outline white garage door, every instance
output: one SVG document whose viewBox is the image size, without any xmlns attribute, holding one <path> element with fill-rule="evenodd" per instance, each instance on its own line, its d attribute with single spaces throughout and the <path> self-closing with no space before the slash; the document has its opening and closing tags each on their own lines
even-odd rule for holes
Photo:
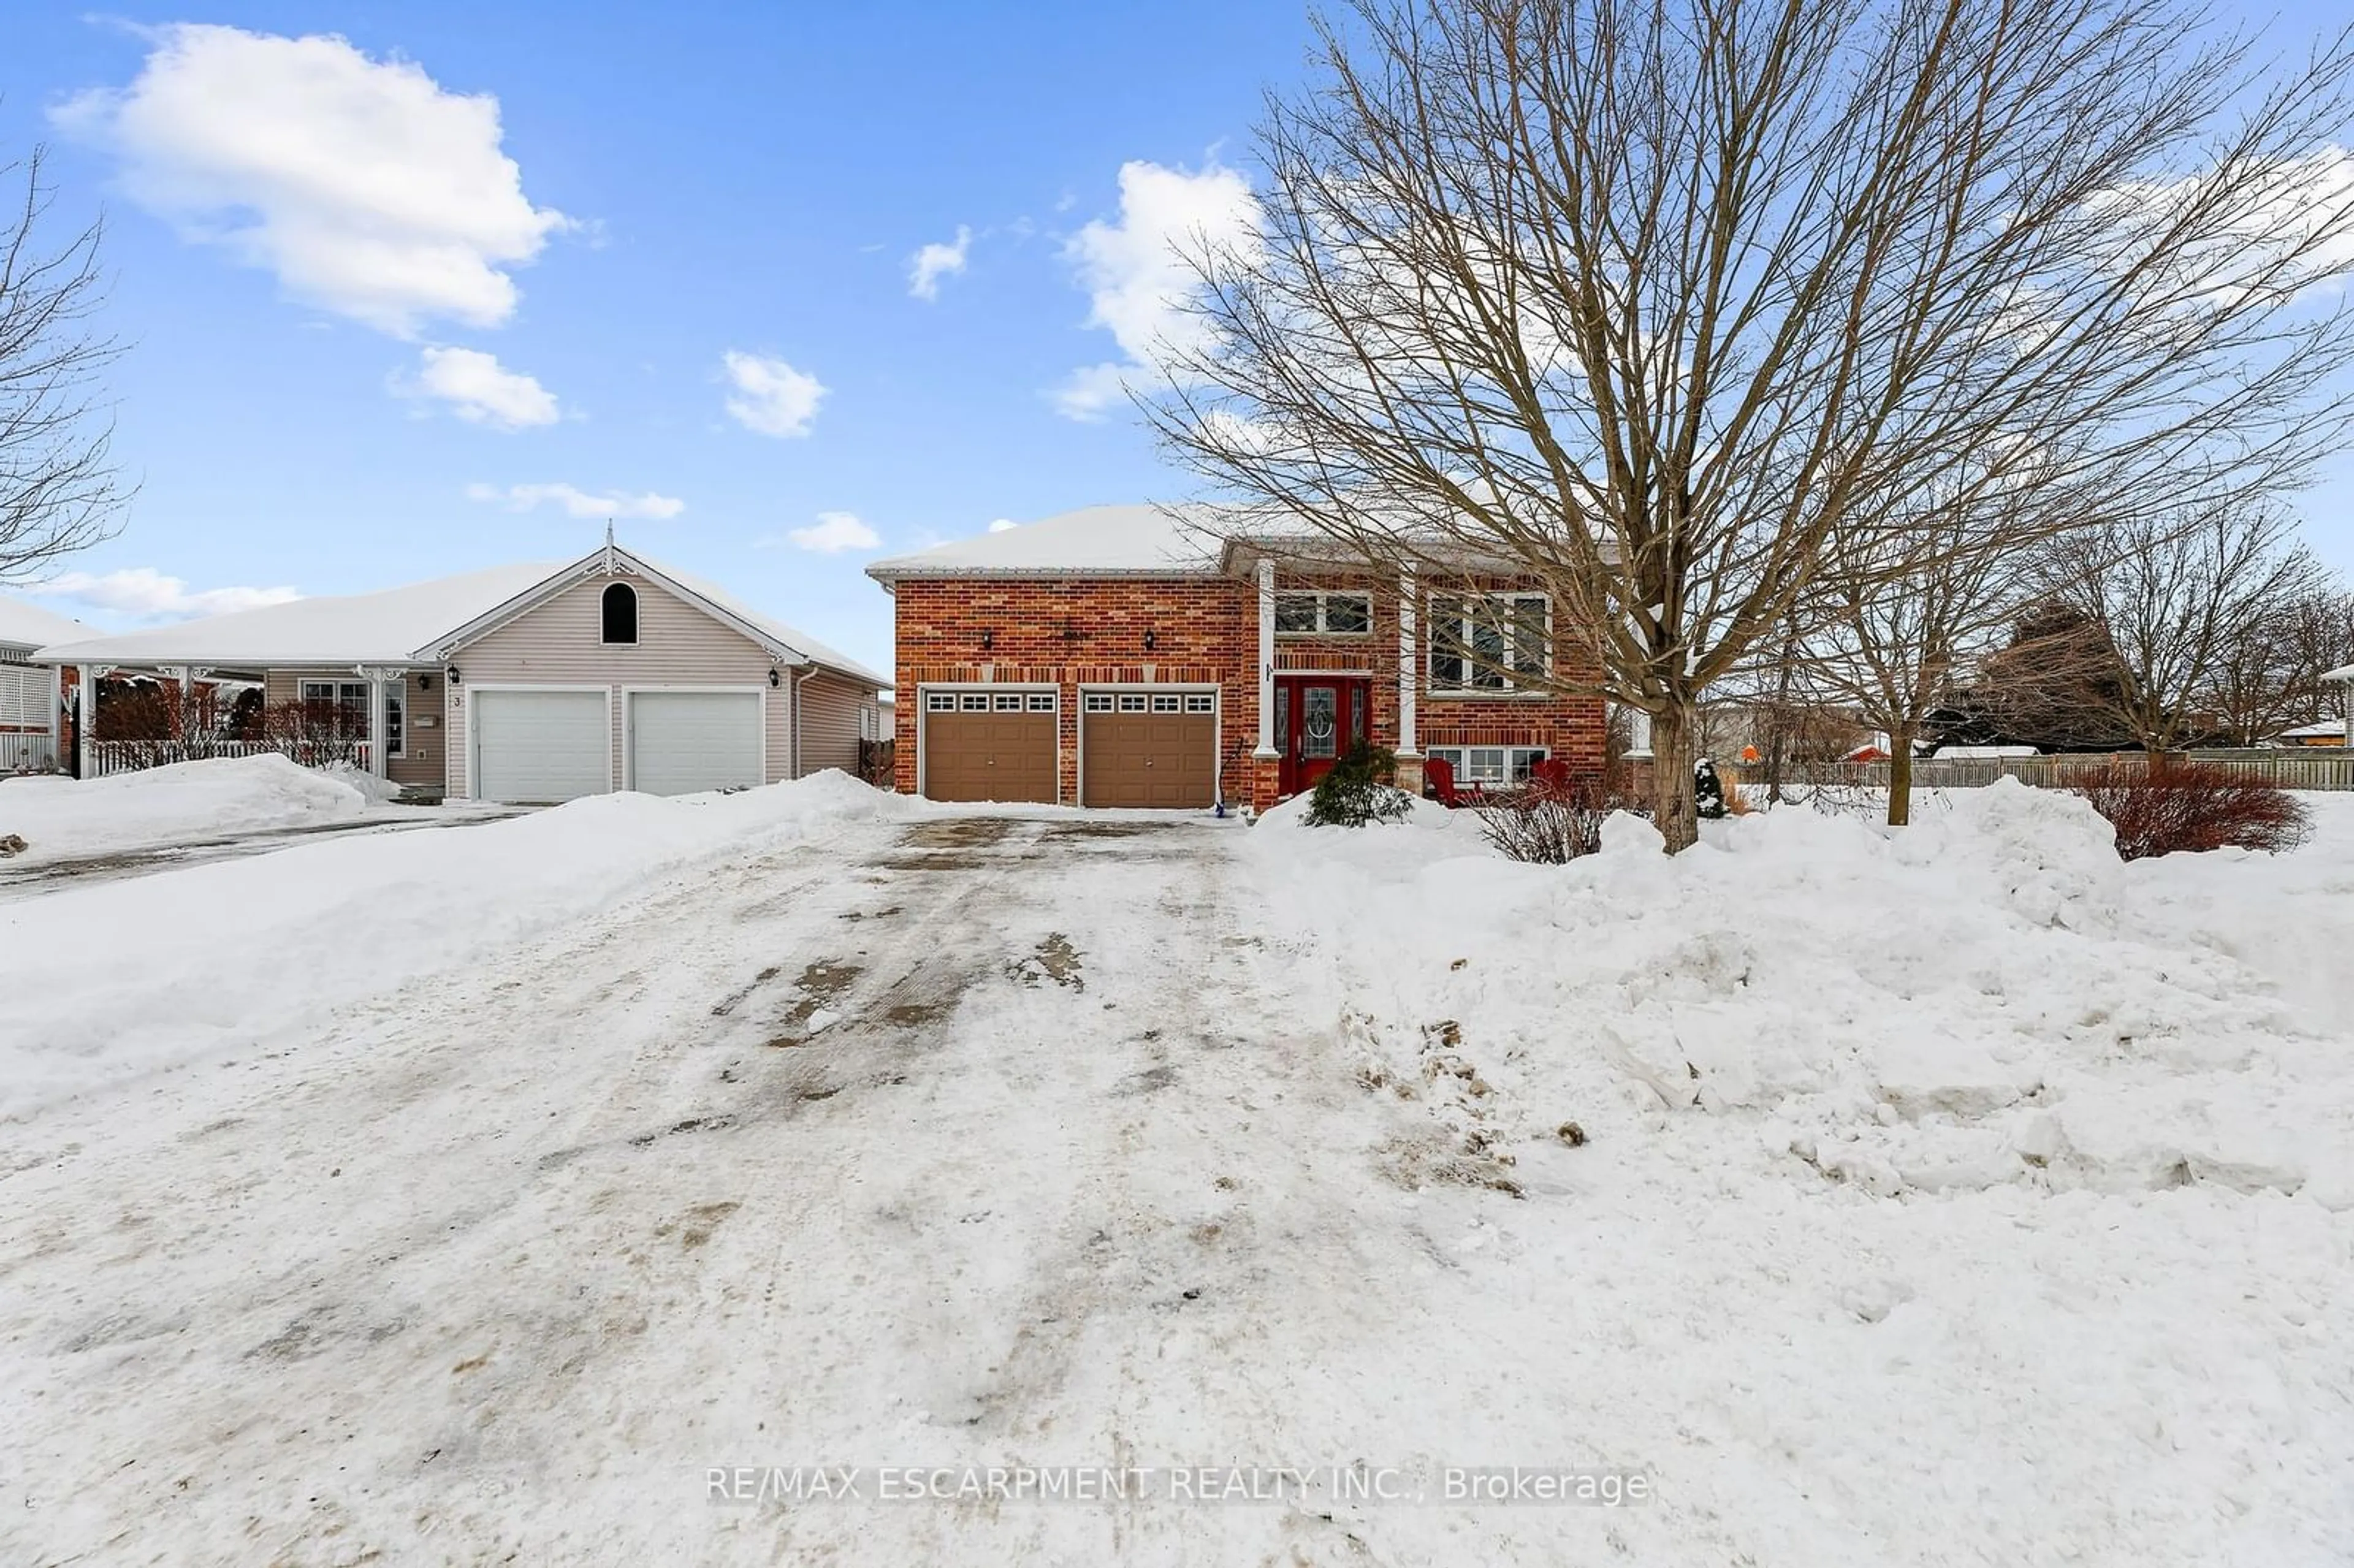
<svg viewBox="0 0 2354 1568">
<path fill-rule="evenodd" d="M 671 795 L 721 789 L 755 787 L 764 782 L 764 730 L 761 695 L 751 692 L 647 692 L 630 694 L 631 787 L 648 794 Z"/>
<path fill-rule="evenodd" d="M 472 694 L 478 797 L 488 800 L 525 803 L 555 803 L 610 789 L 608 696 L 602 692 L 491 691 Z"/>
</svg>

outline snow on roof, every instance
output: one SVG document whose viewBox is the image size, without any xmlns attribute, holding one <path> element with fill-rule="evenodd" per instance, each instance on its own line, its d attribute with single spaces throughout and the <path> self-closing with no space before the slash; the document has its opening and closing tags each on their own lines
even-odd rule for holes
<svg viewBox="0 0 2354 1568">
<path fill-rule="evenodd" d="M 868 575 L 886 584 L 902 577 L 989 576 L 1196 576 L 1216 572 L 1222 541 L 1200 527 L 1203 508 L 1130 504 L 1090 507 L 938 546 L 912 555 L 875 561 L 867 567 Z"/>
<path fill-rule="evenodd" d="M 45 646 L 38 655 L 45 662 L 73 663 L 191 663 L 237 666 L 409 662 L 416 650 L 533 588 L 560 568 L 561 563 L 537 562 L 509 565 L 363 595 L 318 597 L 139 631 Z"/>
<path fill-rule="evenodd" d="M 19 599 L 0 597 L 0 646 L 33 650 L 56 642 L 87 638 L 93 629 L 81 622 Z"/>
<path fill-rule="evenodd" d="M 2294 738 L 2343 736 L 2347 728 L 2344 719 L 2333 719 L 2285 729 L 2278 733 L 2282 738 Z"/>
<path fill-rule="evenodd" d="M 2354 663 L 2326 672 L 2320 678 L 2324 683 L 2354 683 Z"/>
<path fill-rule="evenodd" d="M 65 663 L 192 664 L 235 667 L 409 663 L 448 637 L 563 574 L 591 565 L 600 551 L 575 561 L 517 563 L 365 595 L 322 597 L 115 636 L 70 640 L 40 647 L 42 661 Z M 890 681 L 797 630 L 750 609 L 713 585 L 627 550 L 623 555 L 697 596 L 786 649 L 852 677 L 886 687 Z"/>
</svg>

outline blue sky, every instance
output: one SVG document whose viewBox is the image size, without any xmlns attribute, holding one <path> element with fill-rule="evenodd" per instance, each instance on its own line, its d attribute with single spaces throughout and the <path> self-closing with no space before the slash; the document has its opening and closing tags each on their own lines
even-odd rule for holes
<svg viewBox="0 0 2354 1568">
<path fill-rule="evenodd" d="M 1144 228 L 1221 196 L 1217 160 L 1239 155 L 1267 80 L 1297 70 L 1309 29 L 1290 4 L 943 6 L 261 4 L 114 11 L 15 0 L 0 75 L 0 150 L 48 142 L 62 223 L 105 207 L 111 327 L 131 347 L 113 373 L 121 455 L 143 486 L 118 538 L 70 563 L 102 602 L 48 601 L 110 627 L 239 603 L 226 588 L 355 592 L 499 561 L 578 554 L 602 537 L 603 496 L 674 516 L 622 515 L 620 535 L 886 669 L 889 601 L 860 571 L 873 556 L 1084 504 L 1182 493 L 1122 404 L 1084 422 L 1057 401 L 1076 372 L 1122 358 L 1118 334 L 1090 323 L 1098 290 L 1115 313 L 1133 294 Z M 336 147 L 397 122 L 407 165 L 346 176 L 364 189 L 321 189 Z M 1123 227 L 1122 166 L 1141 162 L 1169 170 L 1155 213 Z M 958 249 L 962 270 L 937 271 L 930 300 L 911 292 L 913 259 L 925 245 Z M 222 191 L 268 193 L 270 232 L 236 233 Z M 496 142 L 483 115 L 456 99 L 494 96 Z M 351 47 L 280 42 L 337 34 Z M 500 154 L 520 172 L 501 190 Z"/>
<path fill-rule="evenodd" d="M 0 67 L 0 157 L 48 141 L 62 226 L 105 207 L 111 327 L 130 346 L 113 375 L 121 455 L 143 488 L 119 537 L 70 563 L 84 597 L 48 602 L 109 628 L 232 607 L 264 590 L 355 592 L 507 560 L 572 556 L 599 541 L 610 510 L 625 542 L 705 576 L 875 664 L 888 668 L 888 601 L 860 570 L 872 556 L 1084 504 L 1184 494 L 1108 382 L 1156 322 L 1161 235 L 1232 219 L 1262 88 L 1296 79 L 1310 29 L 1294 1 L 859 6 L 805 4 L 223 4 L 200 11 L 11 0 Z M 2354 570 L 2354 461 L 2304 503 L 2316 547 Z M 2333 16 L 2313 0 L 2267 18 L 2282 38 L 2306 37 Z"/>
</svg>

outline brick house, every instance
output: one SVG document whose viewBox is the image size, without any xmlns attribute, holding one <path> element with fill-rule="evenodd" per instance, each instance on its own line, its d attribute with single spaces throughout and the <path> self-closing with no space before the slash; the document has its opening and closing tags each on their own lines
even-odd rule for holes
<svg viewBox="0 0 2354 1568">
<path fill-rule="evenodd" d="M 1402 785 L 1418 789 L 1426 759 L 1444 758 L 1467 783 L 1510 783 L 1546 757 L 1567 760 L 1574 774 L 1599 777 L 1605 756 L 1602 699 L 1525 690 L 1518 681 L 1589 656 L 1542 593 L 1510 578 L 1368 576 L 1298 535 L 1214 536 L 1191 514 L 1145 505 L 1089 508 L 873 564 L 868 572 L 895 597 L 897 787 L 937 799 L 1057 801 L 1092 806 L 1205 807 L 1219 800 L 1263 810 L 1309 786 L 1358 737 L 1396 751 Z"/>
</svg>

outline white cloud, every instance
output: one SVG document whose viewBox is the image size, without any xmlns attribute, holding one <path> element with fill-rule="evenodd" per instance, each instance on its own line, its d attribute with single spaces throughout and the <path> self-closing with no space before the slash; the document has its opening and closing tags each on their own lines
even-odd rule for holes
<svg viewBox="0 0 2354 1568">
<path fill-rule="evenodd" d="M 557 398 L 529 375 L 504 369 L 493 354 L 472 349 L 429 346 L 422 351 L 419 370 L 412 379 L 394 378 L 395 390 L 407 397 L 438 399 L 447 403 L 459 418 L 496 429 L 512 430 L 554 423 L 562 416 Z"/>
<path fill-rule="evenodd" d="M 503 487 L 483 483 L 469 484 L 466 494 L 475 501 L 502 503 L 511 512 L 528 512 L 553 502 L 573 518 L 636 518 L 665 520 L 676 517 L 686 509 L 684 501 L 650 492 L 633 494 L 624 493 L 591 493 L 567 482 L 517 483 Z"/>
<path fill-rule="evenodd" d="M 799 371 L 780 358 L 760 356 L 731 350 L 723 355 L 724 370 L 736 395 L 726 399 L 726 409 L 743 427 L 762 434 L 782 439 L 804 437 L 828 389 L 813 376 Z"/>
<path fill-rule="evenodd" d="M 1000 533 L 1012 530 L 1019 525 L 1014 520 L 1007 518 L 999 518 L 991 521 L 988 526 L 988 533 Z"/>
<path fill-rule="evenodd" d="M 128 89 L 86 90 L 51 111 L 60 131 L 109 150 L 122 161 L 123 187 L 133 201 L 177 226 L 188 239 L 220 245 L 247 264 L 272 270 L 290 296 L 407 337 L 430 318 L 495 327 L 513 314 L 518 292 L 505 268 L 531 260 L 567 218 L 525 197 L 518 165 L 504 154 L 497 99 L 444 91 L 416 62 L 374 59 L 333 34 L 288 38 L 221 26 L 178 24 L 154 30 L 154 48 Z"/>
<path fill-rule="evenodd" d="M 152 567 L 133 567 L 100 575 L 73 571 L 29 587 L 31 593 L 69 599 L 136 619 L 152 620 L 225 614 L 287 602 L 303 597 L 292 587 L 232 587 L 190 591 L 183 578 L 164 574 Z"/>
<path fill-rule="evenodd" d="M 1091 220 L 1066 242 L 1064 254 L 1090 296 L 1089 326 L 1109 330 L 1125 361 L 1081 368 L 1051 395 L 1059 411 L 1075 419 L 1095 420 L 1123 396 L 1126 383 L 1140 372 L 1158 379 L 1157 365 L 1171 352 L 1200 348 L 1204 328 L 1184 311 L 1197 280 L 1188 258 L 1203 249 L 1247 252 L 1256 243 L 1259 208 L 1244 175 L 1212 162 L 1196 173 L 1144 161 L 1130 161 L 1119 172 L 1120 210 L 1118 221 Z"/>
<path fill-rule="evenodd" d="M 909 293 L 927 302 L 938 299 L 939 279 L 945 276 L 963 273 L 966 268 L 971 234 L 969 227 L 959 225 L 953 243 L 930 242 L 921 247 L 911 259 Z"/>
<path fill-rule="evenodd" d="M 855 515 L 846 511 L 819 512 L 815 524 L 790 531 L 787 536 L 795 546 L 809 551 L 829 554 L 879 547 L 881 540 L 875 529 Z"/>
<path fill-rule="evenodd" d="M 1141 366 L 1105 363 L 1075 370 L 1049 395 L 1059 413 L 1079 422 L 1099 422 L 1109 409 L 1127 401 L 1129 376 L 1144 371 Z"/>
</svg>

